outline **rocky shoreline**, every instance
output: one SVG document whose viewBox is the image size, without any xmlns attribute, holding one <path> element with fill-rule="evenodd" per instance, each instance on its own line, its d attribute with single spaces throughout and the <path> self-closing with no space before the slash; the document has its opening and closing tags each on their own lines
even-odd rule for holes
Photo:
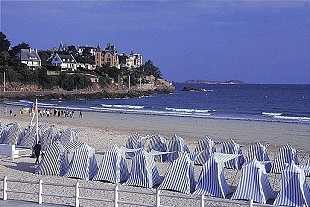
<svg viewBox="0 0 310 207">
<path fill-rule="evenodd" d="M 36 99 L 34 98 L 43 99 L 65 99 L 69 100 L 80 99 L 90 99 L 113 98 L 121 98 L 145 96 L 158 93 L 169 93 L 175 90 L 174 86 L 169 88 L 150 90 L 111 90 L 107 89 L 92 91 L 78 91 L 80 90 L 74 91 L 33 91 L 12 91 L 0 92 L 0 101 L 10 100 L 23 99 Z"/>
</svg>

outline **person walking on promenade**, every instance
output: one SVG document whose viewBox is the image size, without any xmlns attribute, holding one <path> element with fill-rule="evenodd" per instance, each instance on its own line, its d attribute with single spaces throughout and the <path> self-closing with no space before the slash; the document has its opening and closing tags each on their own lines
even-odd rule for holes
<svg viewBox="0 0 310 207">
<path fill-rule="evenodd" d="M 34 147 L 34 151 L 36 159 L 35 164 L 35 165 L 39 164 L 39 159 L 41 152 L 41 143 L 39 140 L 38 142 Z"/>
</svg>

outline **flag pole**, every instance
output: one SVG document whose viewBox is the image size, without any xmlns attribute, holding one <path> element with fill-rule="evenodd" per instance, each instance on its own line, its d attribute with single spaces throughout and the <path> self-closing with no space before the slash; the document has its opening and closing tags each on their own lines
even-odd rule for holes
<svg viewBox="0 0 310 207">
<path fill-rule="evenodd" d="M 37 144 L 39 140 L 38 129 L 39 120 L 37 119 L 39 119 L 38 116 L 38 103 L 36 98 L 35 112 L 36 118 L 36 142 Z"/>
</svg>

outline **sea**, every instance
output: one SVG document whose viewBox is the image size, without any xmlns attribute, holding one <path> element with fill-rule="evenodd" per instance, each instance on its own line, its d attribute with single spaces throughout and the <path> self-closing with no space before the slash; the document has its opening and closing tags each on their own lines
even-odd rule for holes
<svg viewBox="0 0 310 207">
<path fill-rule="evenodd" d="M 85 111 L 100 113 L 115 113 L 138 114 L 164 116 L 193 117 L 204 119 L 220 119 L 243 120 L 255 121 L 278 122 L 284 122 L 306 124 L 310 124 L 310 84 L 306 85 L 262 84 L 196 84 L 174 83 L 176 90 L 168 94 L 155 94 L 133 98 L 89 99 L 91 100 L 80 99 L 74 100 L 52 99 L 38 100 L 38 104 L 39 108 L 55 108 L 64 110 Z M 35 100 L 15 100 L 13 101 L 6 101 L 5 104 L 26 107 Z M 198 89 L 197 91 L 185 91 L 181 90 L 186 86 Z"/>
</svg>

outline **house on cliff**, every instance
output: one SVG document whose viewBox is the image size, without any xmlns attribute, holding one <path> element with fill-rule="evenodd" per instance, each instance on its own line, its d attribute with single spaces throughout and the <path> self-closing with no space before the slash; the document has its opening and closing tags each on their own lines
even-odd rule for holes
<svg viewBox="0 0 310 207">
<path fill-rule="evenodd" d="M 23 64 L 25 64 L 27 65 L 29 69 L 36 69 L 41 67 L 41 59 L 36 49 L 28 48 L 30 49 L 21 49 L 13 58 L 13 60 Z"/>
<path fill-rule="evenodd" d="M 61 68 L 59 69 L 62 71 L 76 71 L 77 69 L 77 63 L 73 56 L 70 53 L 70 55 L 54 53 L 48 60 L 53 66 L 57 66 Z"/>
</svg>

